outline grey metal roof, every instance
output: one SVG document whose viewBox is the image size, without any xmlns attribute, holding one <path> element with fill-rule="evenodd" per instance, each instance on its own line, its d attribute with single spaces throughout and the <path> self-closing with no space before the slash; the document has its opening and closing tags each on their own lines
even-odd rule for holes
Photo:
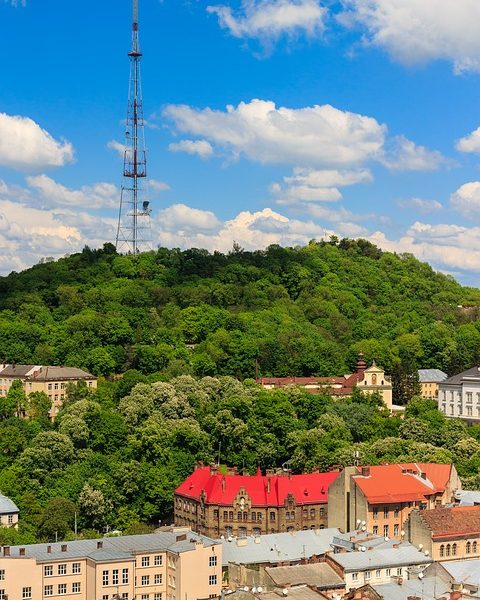
<svg viewBox="0 0 480 600">
<path fill-rule="evenodd" d="M 0 514 L 7 514 L 18 513 L 19 511 L 18 507 L 15 504 L 12 500 L 7 497 L 0 494 Z"/>
<path fill-rule="evenodd" d="M 415 565 L 426 565 L 431 563 L 432 559 L 409 543 L 402 543 L 396 548 L 385 548 L 368 550 L 364 552 L 358 551 L 354 552 L 334 554 L 331 558 L 343 567 L 346 572 L 353 572 L 390 567 L 397 567 Z"/>
<path fill-rule="evenodd" d="M 126 560 L 137 554 L 144 552 L 169 551 L 178 553 L 193 550 L 197 541 L 208 547 L 218 543 L 208 537 L 184 530 L 173 530 L 150 534 L 114 537 L 108 537 L 100 539 L 78 540 L 66 542 L 37 544 L 11 547 L 10 554 L 14 558 L 20 556 L 20 548 L 25 548 L 24 556 L 28 558 L 34 558 L 38 561 L 47 562 L 53 562 L 76 558 L 90 558 L 95 561 L 99 562 L 111 560 Z M 178 537 L 186 534 L 186 540 L 179 541 Z M 99 542 L 103 544 L 102 548 L 97 547 Z M 67 549 L 62 552 L 62 546 Z M 51 551 L 47 552 L 50 546 Z"/>
<path fill-rule="evenodd" d="M 437 577 L 426 577 L 422 580 L 416 579 L 407 580 L 405 578 L 400 586 L 396 581 L 386 584 L 372 585 L 375 591 L 384 598 L 390 600 L 406 600 L 410 597 L 415 597 L 427 599 L 431 599 L 443 597 L 449 598 L 451 589 L 447 584 Z"/>
<path fill-rule="evenodd" d="M 440 562 L 441 566 L 446 570 L 455 581 L 455 583 L 461 583 L 465 585 L 472 585 L 476 587 L 480 586 L 480 559 L 470 559 L 466 560 L 444 561 Z"/>
<path fill-rule="evenodd" d="M 322 589 L 342 588 L 346 586 L 344 581 L 327 563 L 315 563 L 313 564 L 273 567 L 265 568 L 266 572 L 277 586 L 283 587 L 299 585 L 310 585 Z"/>
<path fill-rule="evenodd" d="M 460 506 L 471 506 L 480 505 L 480 491 L 459 490 L 455 492 L 455 499 L 457 503 L 458 501 Z"/>
<path fill-rule="evenodd" d="M 448 375 L 442 371 L 438 369 L 419 369 L 418 371 L 419 379 L 420 383 L 428 383 L 426 382 L 439 383 L 445 381 L 448 377 Z"/>
<path fill-rule="evenodd" d="M 0 372 L 0 376 L 11 377 L 16 377 L 21 378 L 25 377 L 28 372 L 36 366 L 34 365 L 24 365 L 8 364 L 4 364 Z"/>
<path fill-rule="evenodd" d="M 456 385 L 461 384 L 465 380 L 469 381 L 476 380 L 480 383 L 480 366 L 475 366 L 475 367 L 455 375 L 443 381 L 442 383 L 452 385 Z"/>
<path fill-rule="evenodd" d="M 328 529 L 306 530 L 294 532 L 271 534 L 256 537 L 251 536 L 240 540 L 232 539 L 233 541 L 221 540 L 223 547 L 223 565 L 227 566 L 230 562 L 238 564 L 275 564 L 280 562 L 297 561 L 314 556 L 321 555 L 331 550 L 331 544 L 334 536 L 338 536 L 341 532 L 336 528 Z"/>
</svg>

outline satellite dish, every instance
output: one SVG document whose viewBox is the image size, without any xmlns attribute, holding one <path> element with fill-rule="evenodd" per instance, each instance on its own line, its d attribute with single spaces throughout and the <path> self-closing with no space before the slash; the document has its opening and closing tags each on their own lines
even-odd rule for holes
<svg viewBox="0 0 480 600">
<path fill-rule="evenodd" d="M 361 519 L 357 519 L 356 523 L 358 524 L 356 525 L 360 525 L 361 521 Z"/>
<path fill-rule="evenodd" d="M 424 577 L 424 576 L 423 572 L 420 572 L 418 575 L 418 577 L 421 581 Z"/>
<path fill-rule="evenodd" d="M 361 546 L 360 549 L 361 552 L 366 552 L 366 548 L 365 546 Z"/>
<path fill-rule="evenodd" d="M 419 550 L 422 550 L 423 548 L 423 544 L 419 544 Z"/>
<path fill-rule="evenodd" d="M 285 588 L 282 590 L 282 594 L 285 596 L 288 596 L 289 591 L 287 591 L 289 590 Z"/>
<path fill-rule="evenodd" d="M 220 538 L 221 540 L 225 540 L 225 536 L 223 535 L 221 535 Z"/>
<path fill-rule="evenodd" d="M 387 536 L 385 536 L 384 539 L 385 541 L 389 541 L 389 537 Z"/>
<path fill-rule="evenodd" d="M 253 594 L 257 593 L 257 589 L 256 587 L 252 587 L 252 590 L 251 588 L 252 593 L 255 593 Z"/>
<path fill-rule="evenodd" d="M 364 526 L 366 525 L 366 521 L 363 520 L 361 523 L 363 527 Z"/>
<path fill-rule="evenodd" d="M 242 589 L 246 592 L 250 591 L 249 590 L 249 587 L 247 586 L 246 586 Z"/>
<path fill-rule="evenodd" d="M 429 555 L 429 551 L 427 550 L 424 552 L 425 556 L 428 556 Z"/>
<path fill-rule="evenodd" d="M 366 530 L 366 526 L 362 526 L 362 528 L 361 528 L 364 533 Z"/>
<path fill-rule="evenodd" d="M 401 530 L 401 536 L 404 537 L 405 535 L 405 531 L 403 530 Z"/>
<path fill-rule="evenodd" d="M 263 588 L 262 586 L 258 586 L 257 591 L 258 593 L 262 593 L 263 592 Z"/>
</svg>

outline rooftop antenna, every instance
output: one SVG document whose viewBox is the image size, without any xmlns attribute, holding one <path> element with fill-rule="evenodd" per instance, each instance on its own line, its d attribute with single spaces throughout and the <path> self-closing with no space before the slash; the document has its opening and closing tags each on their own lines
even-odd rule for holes
<svg viewBox="0 0 480 600">
<path fill-rule="evenodd" d="M 116 241 L 117 252 L 135 255 L 142 251 L 152 250 L 150 215 L 151 211 L 149 201 L 145 199 L 145 187 L 143 182 L 147 175 L 147 162 L 144 132 L 143 104 L 141 87 L 140 64 L 142 56 L 139 45 L 139 29 L 138 6 L 139 0 L 132 0 L 132 47 L 128 55 L 130 59 L 130 72 L 128 105 L 126 122 L 123 179 L 120 201 Z"/>
</svg>

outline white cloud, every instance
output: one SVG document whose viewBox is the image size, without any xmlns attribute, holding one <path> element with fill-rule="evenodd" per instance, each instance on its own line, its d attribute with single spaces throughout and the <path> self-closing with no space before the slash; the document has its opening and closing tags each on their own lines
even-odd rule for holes
<svg viewBox="0 0 480 600">
<path fill-rule="evenodd" d="M 74 153 L 72 145 L 68 142 L 55 140 L 48 132 L 43 129 L 34 121 L 27 117 L 8 115 L 0 112 L 0 165 L 24 171 L 35 170 L 50 167 L 58 167 L 72 161 Z"/>
<path fill-rule="evenodd" d="M 423 214 L 427 214 L 441 210 L 443 208 L 441 203 L 435 200 L 430 200 L 414 197 L 416 198 L 412 198 L 404 200 L 400 200 L 397 204 L 400 208 L 407 209 L 413 209 Z"/>
<path fill-rule="evenodd" d="M 478 214 L 480 207 L 480 182 L 476 181 L 477 182 L 470 182 L 463 185 L 455 192 L 450 196 L 450 202 L 452 207 L 467 218 L 472 219 Z"/>
<path fill-rule="evenodd" d="M 210 158 L 213 154 L 213 147 L 208 141 L 204 140 L 182 140 L 177 143 L 171 143 L 169 146 L 169 150 L 173 152 L 184 152 L 193 155 L 197 155 L 202 158 L 206 159 Z"/>
<path fill-rule="evenodd" d="M 310 37 L 321 35 L 325 28 L 325 19 L 327 15 L 327 11 L 321 4 L 320 0 L 243 0 L 241 9 L 236 16 L 230 7 L 221 5 L 217 6 L 208 6 L 207 11 L 217 15 L 221 26 L 229 31 L 230 35 L 240 38 L 256 38 L 266 41 L 275 40 L 285 34 L 289 36 L 302 33 Z"/>
<path fill-rule="evenodd" d="M 368 169 L 346 170 L 318 170 L 295 168 L 293 176 L 283 178 L 284 185 L 274 183 L 271 187 L 271 192 L 278 196 L 277 204 L 288 204 L 295 203 L 299 201 L 322 202 L 334 202 L 341 199 L 342 195 L 338 188 L 341 187 L 371 181 L 373 177 Z"/>
<path fill-rule="evenodd" d="M 107 143 L 107 147 L 110 149 L 114 150 L 121 158 L 123 158 L 125 154 L 126 148 L 125 144 L 121 143 L 116 140 L 112 140 Z"/>
<path fill-rule="evenodd" d="M 120 192 L 115 185 L 108 183 L 97 183 L 92 186 L 83 186 L 78 190 L 68 188 L 45 175 L 27 177 L 27 182 L 31 188 L 35 190 L 39 195 L 43 207 L 60 206 L 82 207 L 89 209 L 114 208 L 119 204 Z"/>
<path fill-rule="evenodd" d="M 156 192 L 162 192 L 167 191 L 171 189 L 169 185 L 165 182 L 154 179 L 149 178 L 148 180 L 147 178 L 147 184 L 150 188 Z"/>
<path fill-rule="evenodd" d="M 456 146 L 455 146 L 458 151 L 468 153 L 480 153 L 480 127 L 468 135 L 464 137 L 457 141 Z"/>
<path fill-rule="evenodd" d="M 476 0 L 342 0 L 347 11 L 340 16 L 340 21 L 348 25 L 358 24 L 367 30 L 366 41 L 387 51 L 395 60 L 408 65 L 423 63 L 441 58 L 452 62 L 456 73 L 480 70 L 480 37 L 478 33 L 478 24 L 480 20 L 480 3 Z"/>
<path fill-rule="evenodd" d="M 373 118 L 337 109 L 329 105 L 293 109 L 278 107 L 271 101 L 253 100 L 249 103 L 242 102 L 236 107 L 228 106 L 226 111 L 207 109 L 195 109 L 185 105 L 169 105 L 164 112 L 165 116 L 173 120 L 178 130 L 207 138 L 218 146 L 229 149 L 235 156 L 242 156 L 261 163 L 276 163 L 315 168 L 354 166 L 370 159 L 375 159 L 381 154 L 387 129 Z"/>
<path fill-rule="evenodd" d="M 416 144 L 403 136 L 395 136 L 387 146 L 385 155 L 381 161 L 386 167 L 392 170 L 403 171 L 432 171 L 449 162 L 439 151 L 432 151 L 423 146 Z"/>
<path fill-rule="evenodd" d="M 184 204 L 174 204 L 167 208 L 160 211 L 156 220 L 158 221 L 159 227 L 164 228 L 170 232 L 175 232 L 177 229 L 183 231 L 211 231 L 219 228 L 221 223 L 213 212 L 189 207 Z"/>
</svg>

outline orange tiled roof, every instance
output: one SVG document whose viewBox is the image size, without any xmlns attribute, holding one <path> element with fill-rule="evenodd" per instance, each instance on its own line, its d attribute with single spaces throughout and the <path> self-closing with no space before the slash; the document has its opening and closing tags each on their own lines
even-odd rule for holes
<svg viewBox="0 0 480 600">
<path fill-rule="evenodd" d="M 441 507 L 429 510 L 420 511 L 420 515 L 432 532 L 432 539 L 439 539 L 446 537 L 469 535 L 480 535 L 480 506 L 466 506 L 462 507 Z"/>
</svg>

